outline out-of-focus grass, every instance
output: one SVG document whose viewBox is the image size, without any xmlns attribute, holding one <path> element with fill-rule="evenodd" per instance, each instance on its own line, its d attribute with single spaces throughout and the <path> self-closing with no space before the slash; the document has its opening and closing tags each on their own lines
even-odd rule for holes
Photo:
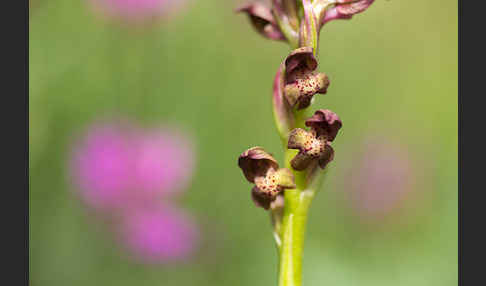
<svg viewBox="0 0 486 286">
<path fill-rule="evenodd" d="M 83 1 L 39 1 L 30 17 L 30 276 L 34 285 L 273 285 L 276 279 L 276 258 L 267 213 L 253 206 L 249 196 L 250 185 L 244 180 L 236 163 L 237 156 L 248 147 L 260 144 L 282 159 L 280 143 L 273 124 L 270 94 L 272 80 L 277 67 L 289 50 L 281 43 L 266 41 L 254 32 L 243 15 L 233 15 L 234 4 L 227 1 L 194 1 L 187 11 L 172 20 L 145 31 L 124 29 L 96 19 Z M 304 263 L 304 285 L 455 285 L 457 280 L 457 4 L 453 1 L 415 1 L 376 1 L 369 10 L 349 21 L 332 21 L 321 31 L 320 70 L 330 75 L 331 83 L 327 95 L 317 95 L 314 108 L 328 108 L 338 113 L 345 124 L 334 144 L 336 155 L 323 188 L 313 203 L 307 233 Z M 164 122 L 177 122 L 195 135 L 198 154 L 196 174 L 182 201 L 198 218 L 205 232 L 204 246 L 193 263 L 144 267 L 126 259 L 100 224 L 90 217 L 72 195 L 66 168 L 73 136 L 85 125 L 99 117 L 128 116 L 148 125 Z M 420 164 L 421 176 L 418 191 L 422 200 L 410 202 L 403 214 L 379 226 L 362 225 L 350 213 L 340 186 L 344 169 L 353 164 L 353 152 L 367 135 L 377 133 L 396 138 L 411 150 L 413 163 Z"/>
</svg>

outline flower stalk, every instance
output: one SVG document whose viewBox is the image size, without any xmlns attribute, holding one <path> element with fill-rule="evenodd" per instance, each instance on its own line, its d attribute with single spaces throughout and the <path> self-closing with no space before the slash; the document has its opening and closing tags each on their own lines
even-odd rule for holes
<svg viewBox="0 0 486 286">
<path fill-rule="evenodd" d="M 261 147 L 254 147 L 247 150 L 239 156 L 238 163 L 248 181 L 255 184 L 251 191 L 251 197 L 255 205 L 269 211 L 273 227 L 273 233 L 279 254 L 279 286 L 302 286 L 302 264 L 305 232 L 309 208 L 316 192 L 320 187 L 329 164 L 334 158 L 334 150 L 331 145 L 343 124 L 338 115 L 327 109 L 319 109 L 309 117 L 309 108 L 314 101 L 315 94 L 326 94 L 330 81 L 326 74 L 318 71 L 319 33 L 325 23 L 337 19 L 349 19 L 355 14 L 364 12 L 375 0 L 272 0 L 272 7 L 268 8 L 258 2 L 244 6 L 236 11 L 247 13 L 251 22 L 258 32 L 266 38 L 285 42 L 289 44 L 291 51 L 278 68 L 273 83 L 273 112 L 277 130 L 282 141 L 285 157 L 284 167 L 280 168 L 277 161 Z"/>
</svg>

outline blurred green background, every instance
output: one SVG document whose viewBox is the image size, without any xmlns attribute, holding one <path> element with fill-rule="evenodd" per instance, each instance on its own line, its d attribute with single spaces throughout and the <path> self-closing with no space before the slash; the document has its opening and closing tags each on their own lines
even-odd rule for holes
<svg viewBox="0 0 486 286">
<path fill-rule="evenodd" d="M 234 15 L 233 10 L 240 2 L 217 0 L 195 0 L 180 14 L 145 29 L 124 27 L 101 20 L 93 14 L 88 1 L 31 0 L 29 65 L 30 117 L 30 279 L 32 285 L 118 285 L 276 285 L 277 257 L 267 213 L 254 207 L 249 195 L 251 185 L 247 183 L 236 163 L 238 155 L 248 147 L 259 145 L 272 152 L 281 162 L 283 155 L 273 120 L 271 101 L 272 81 L 277 67 L 289 51 L 285 44 L 266 40 L 253 31 L 245 15 Z M 330 75 L 331 84 L 326 95 L 318 95 L 312 108 L 328 108 L 338 113 L 345 124 L 333 145 L 337 153 L 323 187 L 314 201 L 310 212 L 304 255 L 304 285 L 416 285 L 457 285 L 457 1 L 430 0 L 384 1 L 377 0 L 368 10 L 349 21 L 334 21 L 323 27 L 320 43 L 320 70 Z M 187 263 L 148 266 L 129 261 L 102 226 L 89 218 L 84 207 L 72 196 L 67 167 L 72 137 L 85 126 L 100 118 L 122 114 L 149 126 L 161 122 L 177 123 L 193 133 L 197 150 L 197 167 L 192 183 L 181 203 L 196 216 L 203 231 L 202 246 L 193 260 Z M 376 222 L 364 221 L 350 209 L 343 186 L 355 174 L 345 171 L 354 166 L 364 139 L 378 135 L 398 142 L 408 150 L 415 172 L 414 196 L 398 211 Z"/>
</svg>

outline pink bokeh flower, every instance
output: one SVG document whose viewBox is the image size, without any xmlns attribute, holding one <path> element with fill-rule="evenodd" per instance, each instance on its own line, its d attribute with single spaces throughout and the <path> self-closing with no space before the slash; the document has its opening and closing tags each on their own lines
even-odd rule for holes
<svg viewBox="0 0 486 286">
<path fill-rule="evenodd" d="M 408 195 L 412 192 L 416 177 L 412 167 L 412 162 L 407 147 L 402 145 L 390 142 L 384 139 L 380 140 L 375 139 L 373 140 L 366 140 L 359 156 L 354 156 L 354 163 L 350 168 L 345 180 L 344 189 L 349 194 L 353 208 L 361 217 L 368 218 L 379 218 L 387 215 L 400 208 L 405 201 Z"/>
<path fill-rule="evenodd" d="M 112 222 L 120 235 L 120 240 L 134 256 L 137 260 L 148 263 L 157 263 L 188 259 L 192 255 L 196 247 L 198 238 L 198 228 L 190 216 L 176 207 L 175 195 L 182 193 L 192 176 L 195 154 L 190 136 L 173 127 L 149 129 L 139 127 L 126 121 L 116 123 L 111 121 L 90 125 L 74 147 L 71 163 L 71 171 L 80 196 L 87 206 L 96 210 L 100 217 Z"/>
<path fill-rule="evenodd" d="M 187 259 L 191 257 L 196 249 L 198 238 L 198 230 L 195 223 L 189 215 L 181 210 L 177 209 L 172 206 L 165 206 L 161 208 L 148 208 L 138 209 L 133 212 L 126 215 L 120 226 L 121 240 L 130 252 L 134 255 L 136 260 L 147 263 L 161 263 L 169 261 L 179 261 Z"/>
<path fill-rule="evenodd" d="M 90 126 L 73 152 L 72 173 L 82 198 L 92 208 L 112 210 L 116 208 L 130 208 L 137 204 L 169 197 L 181 192 L 185 189 L 192 175 L 195 155 L 189 136 L 172 128 L 162 128 L 154 130 L 139 129 L 132 124 L 130 128 L 120 124 L 108 123 Z"/>
<path fill-rule="evenodd" d="M 147 195 L 155 195 L 160 192 L 166 195 L 172 195 L 180 192 L 184 190 L 192 174 L 195 155 L 188 136 L 174 129 L 166 128 L 149 131 L 138 138 L 136 160 L 133 166 L 133 175 L 135 179 L 137 189 Z"/>
<path fill-rule="evenodd" d="M 140 23 L 145 22 L 162 17 L 167 17 L 179 11 L 182 7 L 186 5 L 187 0 L 89 0 L 96 11 L 108 18 L 116 19 L 133 23 Z"/>
<path fill-rule="evenodd" d="M 80 194 L 83 200 L 89 205 L 97 209 L 119 207 L 125 205 L 130 195 L 130 190 L 132 186 L 132 163 L 135 157 L 133 146 L 130 141 L 130 130 L 118 124 L 106 123 L 91 127 L 77 144 L 73 153 L 72 170 L 74 179 L 80 190 Z"/>
</svg>

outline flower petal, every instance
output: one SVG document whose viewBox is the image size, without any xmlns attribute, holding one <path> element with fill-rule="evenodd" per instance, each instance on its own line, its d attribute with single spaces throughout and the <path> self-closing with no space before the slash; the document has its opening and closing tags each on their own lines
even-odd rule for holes
<svg viewBox="0 0 486 286">
<path fill-rule="evenodd" d="M 375 0 L 361 0 L 357 1 L 349 0 L 337 0 L 336 5 L 332 8 L 328 9 L 325 14 L 325 15 L 320 22 L 320 26 L 321 26 L 330 21 L 338 19 L 351 19 L 354 14 L 360 13 L 366 10 Z"/>
<path fill-rule="evenodd" d="M 252 200 L 258 208 L 259 207 L 260 207 L 266 210 L 268 210 L 273 199 L 267 196 L 263 193 L 261 191 L 258 187 L 254 186 L 251 191 L 251 196 Z"/>
<path fill-rule="evenodd" d="M 321 109 L 316 111 L 314 115 L 306 120 L 305 125 L 312 128 L 316 131 L 318 136 L 322 135 L 326 136 L 328 141 L 333 141 L 335 138 L 339 130 L 342 126 L 342 122 L 337 114 L 327 109 Z"/>
<path fill-rule="evenodd" d="M 276 22 L 270 9 L 261 3 L 256 2 L 256 3 L 247 4 L 237 9 L 236 8 L 236 12 L 243 12 L 247 13 L 252 24 L 257 31 L 262 35 L 270 39 L 286 41 L 286 38 L 280 30 Z"/>
<path fill-rule="evenodd" d="M 298 73 L 297 77 L 294 82 L 286 85 L 284 91 L 287 100 L 290 106 L 295 106 L 298 102 L 298 109 L 307 108 L 311 103 L 313 96 L 318 93 L 325 94 L 330 83 L 329 79 L 325 73 L 312 72 L 308 74 L 302 74 Z"/>
<path fill-rule="evenodd" d="M 314 158 L 310 156 L 301 151 L 291 160 L 291 166 L 296 170 L 300 171 L 304 170 L 312 163 L 315 158 Z"/>
<path fill-rule="evenodd" d="M 293 130 L 292 130 L 290 134 L 289 135 L 288 146 L 286 146 L 290 149 L 297 149 L 302 150 L 305 144 L 305 142 L 309 140 L 312 135 L 307 131 L 301 128 L 297 128 Z"/>
<path fill-rule="evenodd" d="M 289 169 L 285 168 L 282 168 L 276 171 L 275 177 L 277 181 L 277 184 L 283 188 L 294 188 L 296 187 L 293 174 Z"/>
<path fill-rule="evenodd" d="M 327 165 L 327 164 L 331 162 L 334 158 L 334 149 L 328 144 L 326 144 L 325 151 L 324 155 L 319 158 L 319 165 L 323 170 Z"/>
<path fill-rule="evenodd" d="M 302 47 L 292 51 L 287 57 L 285 61 L 285 76 L 286 74 L 285 82 L 293 82 L 300 71 L 309 72 L 313 71 L 317 68 L 318 64 L 317 60 L 314 55 L 312 47 Z"/>
<path fill-rule="evenodd" d="M 362 0 L 358 1 L 342 0 L 338 0 L 336 5 L 338 12 L 344 15 L 352 15 L 360 13 L 366 10 L 374 1 L 375 0 Z"/>
<path fill-rule="evenodd" d="M 279 193 L 281 194 L 277 195 L 275 199 L 270 203 L 270 208 L 271 206 L 272 211 L 277 212 L 283 212 L 284 205 L 285 203 L 284 195 L 283 193 Z M 281 215 L 283 215 L 282 213 Z"/>
<path fill-rule="evenodd" d="M 271 154 L 267 153 L 263 148 L 259 147 L 254 147 L 247 150 L 240 155 L 238 161 L 238 165 L 242 170 L 245 176 L 248 181 L 254 183 L 255 177 L 258 176 L 265 176 L 268 170 L 268 169 L 272 168 L 276 170 L 278 169 L 278 164 Z"/>
</svg>

